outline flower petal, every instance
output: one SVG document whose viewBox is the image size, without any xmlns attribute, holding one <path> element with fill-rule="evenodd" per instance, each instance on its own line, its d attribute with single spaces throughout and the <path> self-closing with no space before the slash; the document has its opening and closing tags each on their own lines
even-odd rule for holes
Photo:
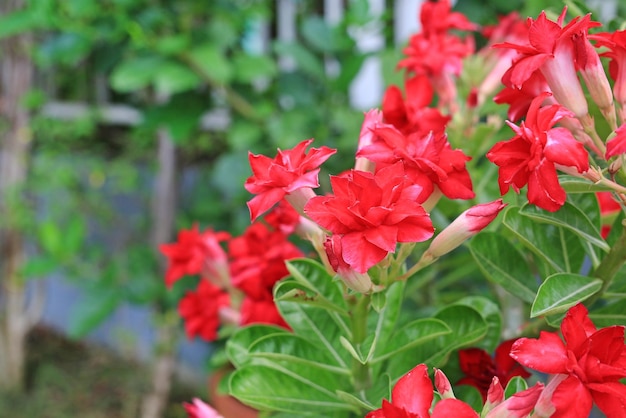
<svg viewBox="0 0 626 418">
<path fill-rule="evenodd" d="M 562 373 L 567 373 L 566 367 L 568 360 L 567 352 L 565 346 L 559 336 L 555 333 L 542 331 L 538 339 L 522 338 L 518 339 L 512 346 L 510 356 L 522 365 L 541 372 L 553 374 Z"/>
</svg>

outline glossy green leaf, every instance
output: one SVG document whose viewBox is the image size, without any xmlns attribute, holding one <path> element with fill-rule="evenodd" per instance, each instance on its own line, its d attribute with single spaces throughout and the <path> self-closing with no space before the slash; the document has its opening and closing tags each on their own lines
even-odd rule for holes
<svg viewBox="0 0 626 418">
<path fill-rule="evenodd" d="M 341 310 L 346 311 L 346 304 L 343 295 L 343 291 L 342 284 L 331 275 L 327 271 L 323 265 L 317 261 L 306 258 L 288 260 L 286 263 L 287 268 L 294 280 L 316 293 L 318 300 L 326 299 L 330 303 L 334 305 Z"/>
<path fill-rule="evenodd" d="M 586 241 L 605 251 L 610 249 L 606 242 L 601 237 L 599 230 L 581 210 L 569 202 L 566 202 L 557 212 L 549 212 L 530 204 L 526 204 L 521 208 L 520 213 L 522 215 L 538 221 L 551 224 L 568 229 Z"/>
<path fill-rule="evenodd" d="M 508 399 L 513 395 L 522 391 L 528 389 L 528 385 L 526 381 L 522 377 L 518 376 L 514 376 L 508 383 L 505 389 L 505 398 Z"/>
<path fill-rule="evenodd" d="M 349 411 L 358 412 L 357 408 L 347 403 L 334 392 L 339 389 L 336 385 L 336 381 L 331 378 L 323 381 L 323 385 L 313 384 L 302 376 L 312 374 L 303 368 L 297 374 L 276 364 L 269 363 L 264 365 L 258 364 L 249 365 L 238 369 L 230 375 L 229 386 L 229 392 L 242 402 L 262 411 L 278 411 L 291 413 L 295 416 L 343 416 L 335 414 L 344 410 L 347 418 Z"/>
<path fill-rule="evenodd" d="M 203 77 L 207 77 L 215 83 L 224 84 L 231 80 L 233 71 L 232 67 L 224 53 L 211 43 L 207 43 L 199 46 L 191 50 L 186 56 L 194 67 Z"/>
<path fill-rule="evenodd" d="M 470 250 L 480 269 L 490 281 L 497 283 L 512 294 L 527 302 L 531 303 L 534 299 L 538 287 L 533 274 L 527 264 L 523 256 L 507 239 L 496 233 L 483 231 L 472 239 L 469 244 Z"/>
<path fill-rule="evenodd" d="M 425 363 L 433 367 L 440 367 L 445 364 L 451 352 L 460 348 L 474 345 L 486 335 L 488 327 L 480 313 L 470 307 L 459 305 L 451 305 L 438 311 L 431 320 L 437 320 L 442 322 L 452 331 L 426 343 L 419 345 L 413 349 L 407 350 L 401 355 L 394 356 L 390 359 L 387 371 L 394 382 L 396 380 L 419 363 Z"/>
<path fill-rule="evenodd" d="M 189 68 L 181 64 L 169 61 L 160 66 L 154 77 L 154 85 L 157 92 L 163 95 L 169 96 L 178 93 L 195 89 L 201 84 L 201 80 L 199 76 Z"/>
<path fill-rule="evenodd" d="M 368 348 L 367 360 L 371 360 L 375 353 L 381 353 L 385 351 L 387 346 L 390 342 L 391 335 L 395 332 L 404 294 L 405 282 L 396 282 L 391 285 L 383 292 L 385 296 L 385 305 L 379 310 L 371 310 L 369 314 L 368 327 L 368 336 L 372 336 L 371 340 L 366 340 L 366 342 L 371 341 Z M 376 295 L 372 295 L 373 300 Z"/>
<path fill-rule="evenodd" d="M 534 219 L 521 215 L 519 207 L 511 206 L 506 209 L 503 218 L 503 224 L 529 249 L 541 260 L 545 262 L 553 272 L 579 272 L 585 257 L 585 251 L 579 240 L 571 231 L 554 225 L 536 222 Z"/>
<path fill-rule="evenodd" d="M 122 300 L 123 295 L 118 287 L 110 286 L 98 286 L 99 291 L 91 291 L 81 298 L 75 308 L 73 313 L 70 317 L 68 329 L 68 334 L 73 338 L 82 338 L 92 331 L 109 317 L 114 311 Z"/>
<path fill-rule="evenodd" d="M 235 71 L 235 79 L 240 82 L 245 83 L 249 83 L 260 78 L 271 78 L 275 77 L 278 71 L 278 68 L 275 61 L 268 56 L 262 55 L 238 54 L 233 58 L 233 64 Z"/>
<path fill-rule="evenodd" d="M 545 315 L 551 315 L 563 312 L 578 303 L 586 299 L 599 291 L 602 286 L 602 281 L 591 277 L 568 273 L 557 273 L 545 279 L 538 291 L 537 296 L 531 307 L 531 317 L 535 317 Z"/>
<path fill-rule="evenodd" d="M 500 343 L 503 320 L 500 311 L 500 307 L 494 302 L 484 297 L 478 296 L 467 296 L 458 301 L 455 302 L 455 305 L 461 305 L 468 306 L 479 312 L 487 324 L 488 328 L 486 336 L 481 342 L 479 347 L 483 348 L 488 352 L 493 352 Z"/>
<path fill-rule="evenodd" d="M 610 188 L 601 184 L 592 183 L 588 180 L 582 179 L 577 177 L 566 175 L 559 175 L 559 184 L 563 187 L 567 194 L 578 193 L 594 193 L 600 191 L 610 191 Z"/>
<path fill-rule="evenodd" d="M 153 56 L 140 57 L 130 58 L 123 61 L 113 69 L 110 78 L 111 87 L 119 92 L 125 93 L 137 91 L 148 87 L 153 80 L 159 69 L 164 62 L 161 57 Z"/>
<path fill-rule="evenodd" d="M 398 329 L 385 344 L 381 342 L 380 348 L 372 359 L 370 363 L 375 364 L 394 356 L 402 355 L 402 353 L 437 338 L 451 333 L 452 331 L 445 323 L 438 319 L 427 318 L 416 320 Z"/>
<path fill-rule="evenodd" d="M 249 349 L 257 340 L 276 334 L 280 335 L 290 333 L 286 329 L 274 326 L 257 324 L 244 327 L 240 329 L 227 340 L 226 345 L 226 353 L 231 363 L 236 367 L 240 367 L 250 360 L 249 353 Z"/>
<path fill-rule="evenodd" d="M 615 325 L 622 325 L 626 326 L 626 298 L 623 298 L 594 310 L 589 312 L 589 316 L 598 328 L 607 327 Z"/>
</svg>

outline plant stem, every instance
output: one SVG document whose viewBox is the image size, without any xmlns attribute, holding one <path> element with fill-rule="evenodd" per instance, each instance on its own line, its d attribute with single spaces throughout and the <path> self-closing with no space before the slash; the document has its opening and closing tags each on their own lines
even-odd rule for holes
<svg viewBox="0 0 626 418">
<path fill-rule="evenodd" d="M 363 294 L 357 301 L 352 312 L 351 321 L 353 337 L 353 345 L 357 347 L 364 341 L 367 335 L 367 319 L 368 309 L 370 305 L 370 296 Z M 352 372 L 354 380 L 355 390 L 360 391 L 369 388 L 371 385 L 371 379 L 369 373 L 369 368 L 368 364 L 364 364 L 356 359 L 353 359 L 352 368 Z"/>
</svg>

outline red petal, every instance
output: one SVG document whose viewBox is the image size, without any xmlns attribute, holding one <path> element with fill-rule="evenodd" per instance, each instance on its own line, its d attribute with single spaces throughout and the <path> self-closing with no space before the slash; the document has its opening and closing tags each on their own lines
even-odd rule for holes
<svg viewBox="0 0 626 418">
<path fill-rule="evenodd" d="M 570 376 L 560 383 L 552 395 L 552 403 L 557 410 L 549 417 L 556 418 L 588 417 L 592 407 L 592 398 L 589 392 L 576 376 Z"/>
<path fill-rule="evenodd" d="M 528 181 L 528 201 L 546 210 L 554 212 L 558 210 L 564 204 L 566 197 L 565 190 L 560 186 L 555 166 L 552 162 L 544 159 L 531 174 Z"/>
<path fill-rule="evenodd" d="M 568 358 L 565 346 L 559 336 L 555 333 L 542 331 L 538 339 L 522 338 L 517 340 L 512 346 L 510 356 L 522 365 L 541 372 L 553 374 L 562 373 L 567 373 L 566 367 Z"/>
<path fill-rule="evenodd" d="M 612 157 L 621 154 L 626 153 L 626 124 L 622 124 L 616 131 L 616 136 L 607 142 L 607 147 L 605 156 L 607 160 Z"/>
<path fill-rule="evenodd" d="M 588 312 L 584 305 L 579 303 L 568 310 L 568 311 L 561 324 L 561 332 L 569 350 L 573 351 L 578 357 L 583 354 L 581 352 L 583 346 L 586 345 L 588 338 L 597 331 L 595 326 L 588 316 Z"/>
<path fill-rule="evenodd" d="M 357 232 L 353 233 L 348 233 L 341 238 L 343 255 L 344 261 L 348 264 L 355 270 L 360 273 L 366 273 L 368 269 L 382 260 L 387 256 L 388 252 L 373 244 L 366 240 L 361 232 Z"/>
<path fill-rule="evenodd" d="M 594 401 L 600 410 L 609 418 L 620 418 L 626 416 L 626 385 L 618 382 L 609 382 L 601 384 L 595 383 L 591 383 L 586 386 L 590 389 Z"/>
<path fill-rule="evenodd" d="M 420 364 L 399 379 L 392 391 L 392 401 L 393 405 L 404 409 L 408 412 L 415 414 L 419 417 L 428 417 L 433 397 L 433 387 L 428 374 L 427 365 Z"/>
<path fill-rule="evenodd" d="M 447 418 L 451 417 L 460 418 L 478 418 L 479 416 L 477 412 L 472 409 L 468 404 L 456 399 L 445 399 L 438 402 L 435 406 L 431 418 Z M 429 415 L 423 415 L 426 417 Z"/>
<path fill-rule="evenodd" d="M 588 154 L 583 145 L 575 139 L 570 131 L 565 128 L 553 128 L 547 132 L 547 142 L 544 148 L 544 156 L 554 163 L 576 168 L 580 174 L 589 169 L 589 159 Z"/>
</svg>

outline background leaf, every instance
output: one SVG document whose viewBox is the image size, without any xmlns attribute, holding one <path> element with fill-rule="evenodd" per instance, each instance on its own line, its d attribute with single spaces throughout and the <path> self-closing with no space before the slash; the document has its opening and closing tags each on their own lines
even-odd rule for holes
<svg viewBox="0 0 626 418">
<path fill-rule="evenodd" d="M 557 314 L 563 312 L 599 291 L 602 286 L 602 280 L 586 276 L 568 273 L 557 273 L 545 279 L 545 280 L 539 288 L 536 298 L 531 307 L 531 317 Z"/>
</svg>

